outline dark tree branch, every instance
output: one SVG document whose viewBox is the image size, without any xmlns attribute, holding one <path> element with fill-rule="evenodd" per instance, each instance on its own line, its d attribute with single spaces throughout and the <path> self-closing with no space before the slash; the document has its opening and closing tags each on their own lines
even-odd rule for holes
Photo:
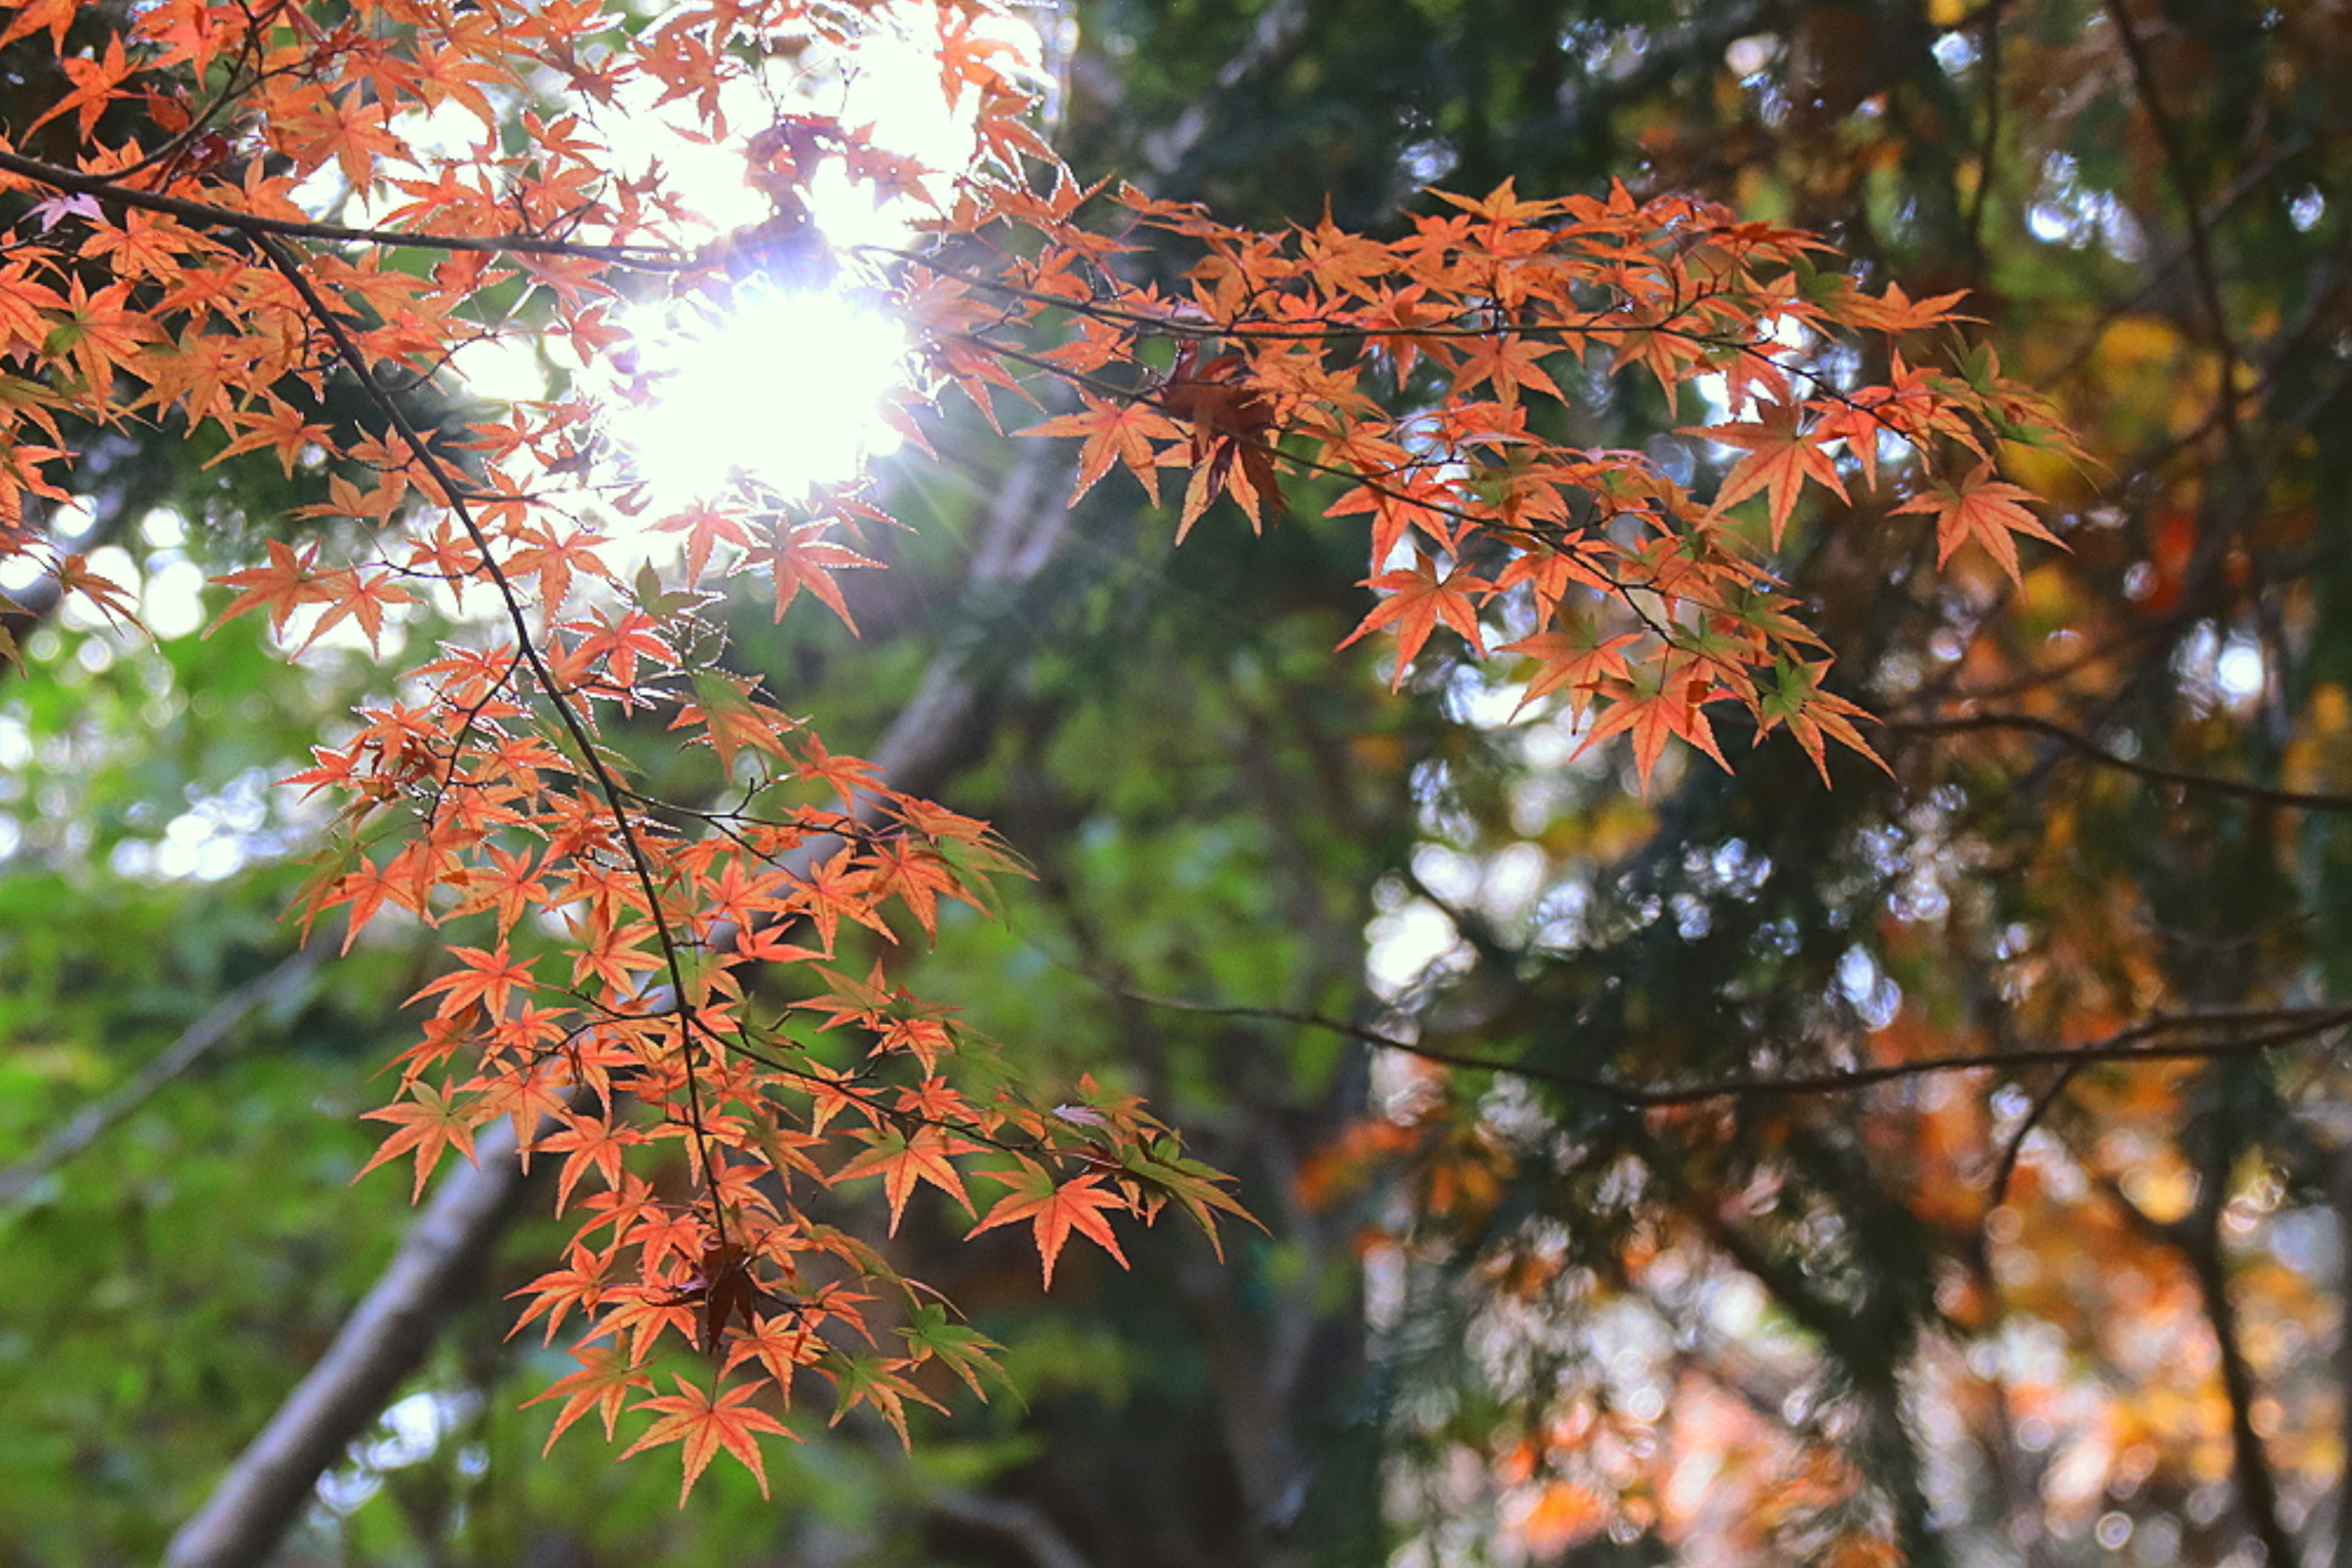
<svg viewBox="0 0 2352 1568">
<path fill-rule="evenodd" d="M 945 1522 L 997 1536 L 1020 1550 L 1038 1568 L 1093 1568 L 1088 1562 L 1037 1506 L 1024 1500 L 1002 1499 L 961 1489 L 938 1491 L 923 1499 L 924 1511 Z"/>
<path fill-rule="evenodd" d="M 572 258 L 647 270 L 679 271 L 705 265 L 709 253 L 681 251 L 667 247 L 597 245 L 524 234 L 490 237 L 446 236 L 278 218 L 166 195 L 55 165 L 0 147 L 0 170 L 55 189 L 157 213 L 206 227 L 227 229 L 247 236 L 461 252 Z"/>
<path fill-rule="evenodd" d="M 2251 1531 L 2273 1568 L 2294 1568 L 2301 1559 L 2280 1515 L 2278 1492 L 2272 1465 L 2253 1420 L 2252 1408 L 2259 1395 L 2255 1376 L 2244 1355 L 2221 1244 L 2220 1221 L 2226 1200 L 2223 1189 L 2226 1166 L 2200 1171 L 2200 1189 L 2194 1208 L 2178 1219 L 2163 1221 L 2146 1212 L 2113 1178 L 2102 1176 L 2095 1184 L 2137 1230 L 2176 1250 L 2190 1268 L 2216 1343 L 2220 1370 L 2230 1414 L 2231 1438 L 2240 1503 Z"/>
<path fill-rule="evenodd" d="M 2063 1095 L 2084 1063 L 2071 1062 L 2061 1068 L 2044 1089 L 2035 1098 L 2023 1119 L 2004 1145 L 1986 1201 L 1988 1209 L 1998 1208 L 2003 1202 L 2029 1136 Z"/>
<path fill-rule="evenodd" d="M 1892 734 L 1927 736 L 1986 731 L 2030 732 L 2049 738 L 2099 763 L 2147 780 L 2276 806 L 2331 812 L 2352 812 L 2352 795 L 2290 790 L 2144 763 L 2112 751 L 2081 732 L 2049 719 L 2023 713 L 1996 712 L 1933 719 L 1888 721 L 1884 727 Z"/>
<path fill-rule="evenodd" d="M 2178 129 L 2159 97 L 2147 49 L 2131 19 L 2126 0 L 2105 0 L 2105 9 L 2126 56 L 2142 107 L 2158 139 L 2182 210 L 2189 255 L 2210 338 L 2220 362 L 2216 410 L 2230 454 L 2252 479 L 2252 461 L 2239 416 L 2236 369 L 2241 357 L 2228 326 L 2201 204 Z"/>
<path fill-rule="evenodd" d="M 2336 1568 L 2352 1568 L 2352 1148 L 2336 1152 L 2327 1181 L 2328 1198 L 2337 1230 L 2339 1269 L 2336 1295 L 2346 1319 L 2339 1325 L 2333 1358 L 2342 1403 L 2338 1434 L 2346 1446 L 2336 1489 L 2332 1564 Z"/>
<path fill-rule="evenodd" d="M 511 1123 L 503 1118 L 478 1139 L 478 1164 L 460 1167 L 440 1183 L 389 1265 L 322 1356 L 232 1465 L 203 1508 L 173 1537 L 163 1558 L 165 1568 L 251 1568 L 267 1558 L 326 1471 L 380 1412 L 401 1382 L 420 1363 L 446 1318 L 467 1295 L 466 1287 L 518 1208 L 527 1182 L 519 1168 Z"/>
<path fill-rule="evenodd" d="M 2073 1071 L 2095 1063 L 2217 1058 L 2260 1054 L 2352 1025 L 2352 1006 L 2212 1009 L 2157 1016 L 2103 1038 L 2083 1044 L 1941 1055 L 1870 1067 L 1776 1077 L 1738 1077 L 1683 1085 L 1634 1084 L 1531 1061 L 1489 1058 L 1406 1039 L 1313 1011 L 1199 1003 L 1132 991 L 1118 993 L 1143 1005 L 1205 1016 L 1252 1019 L 1325 1029 L 1370 1046 L 1393 1049 L 1443 1065 L 1507 1074 L 1596 1094 L 1636 1110 L 1675 1107 L 1737 1096 L 1843 1094 L 1914 1078 L 1955 1071 L 2055 1066 Z M 2207 1037 L 2180 1039 L 2167 1037 L 2198 1034 Z"/>
</svg>

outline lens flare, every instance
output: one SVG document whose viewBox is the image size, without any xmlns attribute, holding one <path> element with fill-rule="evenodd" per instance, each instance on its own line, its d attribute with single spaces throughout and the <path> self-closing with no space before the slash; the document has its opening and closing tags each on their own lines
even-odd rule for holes
<svg viewBox="0 0 2352 1568">
<path fill-rule="evenodd" d="M 614 407 L 610 431 L 631 453 L 633 468 L 655 506 L 655 515 L 718 498 L 733 482 L 749 481 L 797 501 L 815 489 L 854 479 L 867 460 L 896 451 L 900 439 L 877 411 L 904 382 L 908 345 L 901 325 L 839 293 L 754 284 L 742 289 L 724 310 L 686 304 L 642 312 L 632 325 L 632 394 Z"/>
</svg>

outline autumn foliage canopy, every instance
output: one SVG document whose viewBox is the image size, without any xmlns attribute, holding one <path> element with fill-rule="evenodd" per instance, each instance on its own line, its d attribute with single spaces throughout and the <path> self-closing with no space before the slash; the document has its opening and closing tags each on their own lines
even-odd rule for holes
<svg viewBox="0 0 2352 1568">
<path fill-rule="evenodd" d="M 1857 283 L 1818 240 L 1682 197 L 1434 195 L 1407 231 L 1374 238 L 1319 222 L 1259 234 L 1131 189 L 1080 189 L 1035 132 L 1019 27 L 988 4 L 690 3 L 644 15 L 584 0 L 159 0 L 128 8 L 43 0 L 0 11 L 0 41 L 46 36 L 71 85 L 0 158 L 0 191 L 33 205 L 0 258 L 0 540 L 107 614 L 129 615 L 123 595 L 37 526 L 89 441 L 135 427 L 272 458 L 313 497 L 226 587 L 222 618 L 260 615 L 292 652 L 347 622 L 367 639 L 433 608 L 458 628 L 285 785 L 339 802 L 338 834 L 298 918 L 353 935 L 394 915 L 446 930 L 446 971 L 415 995 L 422 1033 L 400 1059 L 377 1158 L 427 1177 L 503 1121 L 579 1228 L 523 1298 L 518 1329 L 579 1335 L 556 1426 L 651 1414 L 631 1451 L 679 1444 L 688 1489 L 721 1448 L 751 1468 L 810 1387 L 905 1427 L 905 1405 L 990 1383 L 989 1344 L 807 1195 L 878 1180 L 894 1226 L 919 1187 L 966 1212 L 969 1228 L 1024 1227 L 1048 1285 L 1073 1240 L 1120 1258 L 1120 1229 L 1175 1209 L 1211 1232 L 1241 1211 L 1227 1186 L 1135 1099 L 1086 1083 L 1033 1099 L 1003 1084 L 953 1011 L 895 983 L 887 953 L 1020 866 L 983 823 L 901 793 L 791 716 L 791 694 L 726 668 L 710 601 L 742 578 L 785 609 L 804 596 L 848 617 L 836 581 L 890 520 L 863 479 L 792 493 L 740 474 L 684 504 L 648 489 L 604 428 L 616 402 L 583 394 L 456 418 L 437 381 L 454 353 L 504 333 L 555 339 L 630 396 L 628 311 L 671 300 L 720 310 L 752 290 L 824 290 L 903 322 L 909 348 L 886 416 L 919 447 L 942 405 L 968 399 L 1005 432 L 1075 441 L 1080 493 L 1120 469 L 1186 531 L 1221 510 L 1270 528 L 1309 484 L 1338 500 L 1286 526 L 1361 530 L 1368 603 L 1357 637 L 1392 639 L 1398 681 L 1433 637 L 1455 638 L 1586 720 L 1587 745 L 1623 737 L 1644 783 L 1674 742 L 1727 764 L 1709 715 L 1744 711 L 1759 738 L 1784 730 L 1827 777 L 1833 748 L 1874 763 L 1858 707 L 1827 689 L 1828 657 L 1773 575 L 1771 552 L 1814 488 L 2019 572 L 2018 535 L 2044 536 L 2022 490 L 1998 477 L 2004 443 L 2065 447 L 2045 410 L 1952 331 L 1960 300 Z M 971 147 L 960 166 L 922 168 L 818 91 L 883 37 L 926 50 Z M 772 216 L 714 237 L 654 166 L 612 154 L 610 124 L 651 104 L 734 150 Z M 1639 453 L 1577 446 L 1573 411 L 1624 378 L 1648 378 L 1728 466 L 1698 489 Z M 606 734 L 650 723 L 710 752 L 730 788 L 718 804 L 654 799 Z M 808 198 L 826 178 L 920 214 L 905 244 L 831 243 Z M 631 573 L 614 563 L 622 530 L 677 536 L 668 563 Z M 761 376 L 824 377 L 814 363 L 758 367 Z"/>
</svg>

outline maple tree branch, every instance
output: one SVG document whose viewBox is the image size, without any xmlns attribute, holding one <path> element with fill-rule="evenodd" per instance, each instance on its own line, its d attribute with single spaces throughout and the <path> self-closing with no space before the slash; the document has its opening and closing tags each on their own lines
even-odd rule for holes
<svg viewBox="0 0 2352 1568">
<path fill-rule="evenodd" d="M 1149 1006 L 1199 1015 L 1292 1024 L 1328 1030 L 1370 1046 L 1393 1049 L 1444 1066 L 1508 1074 L 1595 1094 L 1637 1110 L 1677 1107 L 1732 1097 L 1846 1093 L 1923 1076 L 1973 1069 L 2053 1066 L 2076 1070 L 2093 1063 L 2199 1059 L 2260 1054 L 2352 1025 L 2352 1005 L 2216 1009 L 2158 1016 L 2099 1039 L 2077 1045 L 1945 1054 L 1861 1068 L 1781 1076 L 1742 1076 L 1677 1086 L 1636 1084 L 1539 1063 L 1483 1057 L 1404 1038 L 1309 1010 L 1201 1003 L 1106 985 L 1113 994 Z M 2166 1037 L 2203 1031 L 2229 1037 L 2173 1040 Z"/>
<path fill-rule="evenodd" d="M 20 1199 L 37 1184 L 144 1105 L 152 1096 L 226 1040 L 251 1012 L 299 989 L 321 964 L 326 945 L 299 949 L 269 970 L 229 993 L 122 1084 L 81 1108 L 27 1157 L 0 1171 L 0 1210 Z"/>
<path fill-rule="evenodd" d="M 2063 1065 L 2042 1092 L 2035 1097 L 2022 1120 L 2005 1142 L 1985 1202 L 1988 1211 L 2002 1205 L 2030 1135 L 2052 1110 L 2086 1063 L 2073 1060 Z"/>
<path fill-rule="evenodd" d="M 2343 1457 L 2338 1465 L 2332 1563 L 2352 1565 L 2352 1333 L 2340 1331 L 2331 1357 L 2342 1404 L 2338 1418 L 2338 1439 Z M 2340 1256 L 2352 1256 L 2352 1150 L 2336 1150 L 2326 1182 L 2328 1206 L 2334 1222 Z"/>
<path fill-rule="evenodd" d="M 2140 762 L 2105 747 L 2078 731 L 2038 715 L 2010 712 L 1992 712 L 1936 719 L 1886 721 L 1884 726 L 1890 733 L 1930 735 L 1988 731 L 2020 731 L 2043 735 L 2102 764 L 2155 782 L 2253 801 L 2262 805 L 2330 812 L 2352 812 L 2352 795 L 2290 790 Z"/>
<path fill-rule="evenodd" d="M 467 502 L 463 488 L 386 389 L 378 383 L 362 351 L 280 239 L 257 233 L 250 238 L 295 289 L 333 345 L 336 353 L 410 449 L 421 469 L 442 492 L 449 509 L 466 532 L 505 611 L 520 655 L 551 703 L 604 800 L 640 891 L 668 975 L 680 1037 L 683 1073 L 697 1165 L 708 1187 L 710 1168 L 701 1104 L 701 1085 L 693 1065 L 693 1039 L 698 1031 L 719 1050 L 715 1034 L 698 1022 L 675 934 L 663 914 L 658 881 L 625 802 L 625 795 L 532 636 L 521 596 Z M 714 1231 L 724 1237 L 724 1212 L 713 1189 L 710 1194 Z"/>
<path fill-rule="evenodd" d="M 940 1489 L 927 1496 L 920 1501 L 923 1510 L 937 1519 L 960 1527 L 993 1535 L 1019 1549 L 1038 1568 L 1092 1568 L 1088 1561 L 1038 1507 L 1025 1500 L 1002 1499 L 965 1489 Z"/>
<path fill-rule="evenodd" d="M 2258 1380 L 2242 1347 L 2236 1304 L 2231 1297 L 2219 1226 L 2226 1201 L 2221 1183 L 2228 1168 L 2225 1161 L 2219 1169 L 2202 1170 L 2197 1202 L 2189 1213 L 2172 1220 L 2159 1219 L 2144 1209 L 2112 1175 L 2100 1174 L 2094 1185 L 2142 1233 L 2176 1251 L 2189 1266 L 2215 1342 L 2220 1373 L 2228 1408 L 2231 1451 L 2240 1505 L 2267 1563 L 2293 1565 L 2300 1560 L 2281 1517 L 2275 1476 L 2253 1416 Z"/>
<path fill-rule="evenodd" d="M 1978 150 L 1978 182 L 1966 215 L 1965 228 L 1979 278 L 1984 273 L 1983 221 L 1992 190 L 2001 121 L 2001 15 L 2009 0 L 1991 0 L 1971 19 L 1981 33 L 1978 61 L 1983 72 L 1984 124 Z"/>
<path fill-rule="evenodd" d="M 2235 1302 L 2231 1297 L 2218 1230 L 2222 1206 L 2216 1194 L 2199 1205 L 2199 1224 L 2188 1253 L 2219 1353 L 2220 1369 L 2229 1406 L 2232 1453 L 2242 1507 L 2267 1563 L 2294 1565 L 2300 1558 L 2281 1515 L 2276 1477 L 2256 1423 L 2253 1408 L 2259 1398 L 2257 1375 L 2245 1356 Z"/>
<path fill-rule="evenodd" d="M 518 1164 L 511 1122 L 501 1117 L 477 1142 L 478 1164 L 461 1166 L 437 1187 L 385 1269 L 318 1361 L 227 1470 L 204 1506 L 174 1534 L 163 1556 L 164 1568 L 247 1568 L 265 1560 L 311 1494 L 320 1475 L 341 1459 L 348 1444 L 375 1418 L 402 1381 L 421 1363 L 442 1322 L 464 1297 L 464 1286 L 518 1210 L 527 1182 Z"/>
<path fill-rule="evenodd" d="M 438 1328 L 463 1303 L 462 1281 L 518 1214 L 526 1180 L 517 1161 L 510 1118 L 501 1117 L 477 1140 L 478 1163 L 458 1163 L 441 1180 L 389 1266 L 370 1289 L 328 1351 L 224 1474 L 205 1505 L 176 1533 L 164 1559 L 166 1568 L 246 1568 L 267 1558 L 317 1483 L 423 1360 Z M 957 650 L 934 658 L 914 697 L 903 707 L 871 756 L 879 773 L 907 793 L 929 796 L 975 752 L 973 730 L 987 715 L 984 690 Z M 1052 448 L 1031 446 L 998 492 L 988 533 L 971 571 L 971 588 L 982 594 L 1037 578 L 1068 532 L 1066 511 L 1039 505 Z M 783 863 L 803 871 L 826 841 L 814 838 Z"/>
<path fill-rule="evenodd" d="M 682 271 L 708 264 L 708 253 L 661 247 L 604 246 L 523 234 L 489 237 L 443 236 L 274 217 L 154 192 L 33 159 L 0 145 L 0 171 L 61 191 L 158 213 L 204 226 L 230 229 L 250 237 L 419 248 L 440 251 L 554 257 L 595 261 L 643 270 Z"/>
</svg>

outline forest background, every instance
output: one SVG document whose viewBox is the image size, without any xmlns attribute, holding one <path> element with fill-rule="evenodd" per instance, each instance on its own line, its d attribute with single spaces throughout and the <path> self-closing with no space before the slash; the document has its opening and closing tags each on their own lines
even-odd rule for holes
<svg viewBox="0 0 2352 1568">
<path fill-rule="evenodd" d="M 1125 1240 L 1131 1271 L 1074 1250 L 1046 1295 L 1024 1247 L 914 1206 L 891 1247 L 999 1342 L 1018 1396 L 917 1417 L 912 1449 L 863 1413 L 769 1454 L 772 1499 L 722 1463 L 682 1510 L 666 1465 L 616 1465 L 586 1428 L 540 1457 L 554 1407 L 518 1408 L 571 1367 L 506 1301 L 561 1249 L 541 1193 L 434 1300 L 423 1357 L 320 1479 L 282 1561 L 378 1564 L 1456 1563 L 2352 1563 L 2342 1280 L 2352 1155 L 2338 1057 L 2352 705 L 2346 535 L 2352 22 L 2335 4 L 1276 2 L 1041 7 L 1053 142 L 1084 178 L 1117 174 L 1238 222 L 1399 231 L 1423 189 L 1689 193 L 1811 229 L 1916 297 L 1969 289 L 1972 339 L 2055 399 L 2094 461 L 2009 457 L 2067 550 L 2029 546 L 2021 584 L 1863 505 L 1822 507 L 1792 532 L 1785 563 L 1892 773 L 1843 759 L 1827 790 L 1794 745 L 1728 746 L 1737 772 L 1670 757 L 1644 796 L 1623 752 L 1518 714 L 1507 673 L 1428 659 L 1394 693 L 1371 648 L 1332 649 L 1364 614 L 1360 539 L 1311 507 L 1259 538 L 1212 525 L 1178 551 L 1167 518 L 1108 483 L 1066 517 L 1071 452 L 952 431 L 944 462 L 898 473 L 890 570 L 844 583 L 863 634 L 745 603 L 735 644 L 843 749 L 893 763 L 893 781 L 992 822 L 1031 867 L 998 925 L 950 917 L 914 969 L 1041 1082 L 1095 1075 L 1146 1093 L 1266 1226 L 1212 1251 L 1170 1226 Z M 318 826 L 274 781 L 383 677 L 359 647 L 287 668 L 251 622 L 137 636 L 37 605 L 13 620 L 27 666 L 0 685 L 0 1563 L 41 1566 L 154 1560 L 415 1232 L 397 1175 L 352 1184 L 435 942 L 381 939 L 313 963 L 282 921 Z M 120 445 L 88 458 L 84 546 L 156 605 L 255 558 L 253 520 L 298 504 L 273 461 L 205 468 L 184 448 Z M 1654 396 L 1593 403 L 1579 437 L 1688 469 L 1727 464 Z M 1629 1099 L 1597 1083 L 1707 1087 L 1761 1078 L 1814 1088 Z M 0 50 L 21 75 L 44 36 Z"/>
</svg>

